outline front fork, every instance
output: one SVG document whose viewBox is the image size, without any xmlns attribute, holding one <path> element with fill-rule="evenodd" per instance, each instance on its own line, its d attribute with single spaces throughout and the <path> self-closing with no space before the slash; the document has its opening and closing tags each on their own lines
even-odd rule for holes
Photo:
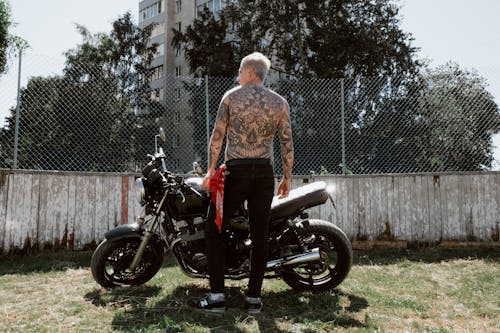
<svg viewBox="0 0 500 333">
<path fill-rule="evenodd" d="M 157 224 L 158 219 L 161 214 L 161 210 L 165 201 L 167 197 L 168 191 L 166 191 L 162 199 L 158 205 L 153 218 L 151 222 L 147 224 L 147 227 L 144 234 L 141 238 L 141 242 L 137 251 L 130 266 L 129 267 L 129 271 L 134 271 L 139 264 L 141 260 L 147 245 L 151 239 L 154 233 L 154 230 Z"/>
</svg>

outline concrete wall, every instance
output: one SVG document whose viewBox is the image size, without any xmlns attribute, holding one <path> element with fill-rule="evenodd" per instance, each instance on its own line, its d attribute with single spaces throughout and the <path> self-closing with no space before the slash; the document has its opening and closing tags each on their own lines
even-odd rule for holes
<svg viewBox="0 0 500 333">
<path fill-rule="evenodd" d="M 481 173 L 374 175 L 296 177 L 293 181 L 293 188 L 319 179 L 333 185 L 336 209 L 329 203 L 309 210 L 311 217 L 325 219 L 333 222 L 343 229 L 353 241 L 373 241 L 436 242 L 457 241 L 492 242 L 498 245 L 500 218 L 500 172 L 485 172 Z M 135 198 L 134 188 L 135 174 L 101 174 L 97 173 L 35 172 L 0 170 L 0 252 L 9 252 L 15 249 L 28 250 L 32 248 L 62 247 L 73 249 L 92 247 L 102 239 L 106 231 L 122 223 L 131 223 L 140 212 L 140 208 Z"/>
</svg>

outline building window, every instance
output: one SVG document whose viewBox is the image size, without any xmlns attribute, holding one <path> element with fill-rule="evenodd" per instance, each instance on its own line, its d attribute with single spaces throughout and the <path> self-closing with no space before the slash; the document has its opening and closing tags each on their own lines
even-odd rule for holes
<svg viewBox="0 0 500 333">
<path fill-rule="evenodd" d="M 160 89 L 153 89 L 155 90 L 151 90 L 150 95 L 150 100 L 153 101 L 159 102 L 163 100 L 163 91 Z"/>
<path fill-rule="evenodd" d="M 175 11 L 176 13 L 180 13 L 182 10 L 182 0 L 176 0 L 175 5 Z"/>
<path fill-rule="evenodd" d="M 176 30 L 180 32 L 181 32 L 182 27 L 181 22 L 177 22 L 176 25 Z"/>
<path fill-rule="evenodd" d="M 176 77 L 180 77 L 181 75 L 181 68 L 180 66 L 176 66 L 175 69 L 175 75 Z"/>
<path fill-rule="evenodd" d="M 139 14 L 139 21 L 141 22 L 148 19 L 153 17 L 163 12 L 164 10 L 164 0 L 159 0 L 161 1 L 156 2 L 149 6 L 141 10 Z"/>
<path fill-rule="evenodd" d="M 196 0 L 195 4 L 196 12 L 196 19 L 204 9 L 206 7 L 210 11 L 213 13 L 216 13 L 226 6 L 226 1 L 224 0 Z"/>
<path fill-rule="evenodd" d="M 180 101 L 181 95 L 181 89 L 177 88 L 174 90 L 175 100 L 176 101 Z"/>
<path fill-rule="evenodd" d="M 156 24 L 151 33 L 151 38 L 152 38 L 165 33 L 165 24 L 163 23 L 159 23 L 161 24 Z"/>
<path fill-rule="evenodd" d="M 155 67 L 150 70 L 150 79 L 151 81 L 159 79 L 163 76 L 163 65 Z"/>
<path fill-rule="evenodd" d="M 164 54 L 164 44 L 159 44 L 156 48 L 156 52 L 154 54 L 155 59 L 156 57 L 163 56 Z"/>
</svg>

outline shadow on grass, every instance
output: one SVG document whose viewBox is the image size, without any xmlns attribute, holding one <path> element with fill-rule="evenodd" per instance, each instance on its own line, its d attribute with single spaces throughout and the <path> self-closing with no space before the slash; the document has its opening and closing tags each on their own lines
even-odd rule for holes
<svg viewBox="0 0 500 333">
<path fill-rule="evenodd" d="M 156 296 L 161 292 L 161 287 L 156 286 L 141 285 L 143 286 L 131 287 L 124 287 L 111 289 L 107 290 L 103 289 L 97 289 L 84 295 L 84 300 L 91 302 L 94 306 L 101 307 L 110 307 L 117 309 L 123 308 L 128 309 L 143 308 L 149 299 Z"/>
<path fill-rule="evenodd" d="M 489 261 L 500 261 L 500 246 L 493 247 L 447 248 L 428 247 L 409 249 L 387 248 L 380 247 L 367 250 L 354 250 L 354 265 L 382 265 L 399 263 L 406 260 L 430 263 L 460 259 L 481 259 Z M 93 251 L 65 251 L 49 252 L 47 251 L 29 255 L 22 255 L 0 256 L 0 275 L 13 274 L 25 274 L 61 271 L 68 269 L 86 268 L 90 267 L 90 263 Z M 163 267 L 177 266 L 177 262 L 168 251 L 164 260 Z"/>
<path fill-rule="evenodd" d="M 155 287 L 144 287 L 124 288 L 108 291 L 96 291 L 86 294 L 85 298 L 97 306 L 114 306 L 124 311 L 117 311 L 111 325 L 115 331 L 130 332 L 154 330 L 159 329 L 166 332 L 188 332 L 194 330 L 209 330 L 213 332 L 242 332 L 247 329 L 242 328 L 255 318 L 253 325 L 258 325 L 259 331 L 278 332 L 289 332 L 291 327 L 302 327 L 301 332 L 314 332 L 326 326 L 331 329 L 335 327 L 366 327 L 366 323 L 356 319 L 356 313 L 368 307 L 366 299 L 338 291 L 315 293 L 302 293 L 291 290 L 281 291 L 266 291 L 263 295 L 265 307 L 262 313 L 254 317 L 247 314 L 243 310 L 243 291 L 238 287 L 230 287 L 226 289 L 227 300 L 226 304 L 228 309 L 223 316 L 208 315 L 194 311 L 187 304 L 187 300 L 204 295 L 208 290 L 202 287 L 192 284 L 177 287 L 165 297 L 161 298 L 154 303 L 161 288 Z M 145 303 L 149 299 L 154 301 Z"/>
<path fill-rule="evenodd" d="M 368 250 L 354 250 L 353 265 L 386 265 L 399 263 L 405 260 L 428 263 L 438 263 L 443 261 L 447 261 L 460 259 L 493 261 L 497 262 L 500 261 L 500 246 L 494 246 L 490 247 L 482 247 L 446 248 L 428 247 L 409 249 L 387 248 L 381 247 Z"/>
<path fill-rule="evenodd" d="M 21 274 L 42 273 L 89 267 L 92 254 L 92 251 L 67 251 L 49 252 L 47 251 L 29 255 L 13 255 L 0 257 L 0 275 L 13 274 Z"/>
<path fill-rule="evenodd" d="M 29 255 L 20 255 L 0 256 L 0 276 L 8 274 L 21 274 L 44 273 L 58 271 L 64 271 L 68 269 L 89 268 L 93 251 L 64 251 L 50 252 L 47 251 Z M 177 263 L 171 252 L 167 252 L 163 263 L 162 267 L 169 267 L 177 265 Z"/>
</svg>

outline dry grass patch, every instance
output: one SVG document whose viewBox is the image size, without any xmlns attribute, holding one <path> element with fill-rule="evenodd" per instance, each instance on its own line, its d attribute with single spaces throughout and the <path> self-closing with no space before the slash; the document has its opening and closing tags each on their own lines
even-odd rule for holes
<svg viewBox="0 0 500 333">
<path fill-rule="evenodd" d="M 255 317 L 249 316 L 240 309 L 247 281 L 228 281 L 227 288 L 229 310 L 223 317 L 213 317 L 194 313 L 186 305 L 187 298 L 199 296 L 208 290 L 207 281 L 191 279 L 182 274 L 170 256 L 154 279 L 144 286 L 104 290 L 93 281 L 88 267 L 91 253 L 51 253 L 34 256 L 3 258 L 0 262 L 0 332 L 311 332 L 421 332 L 436 333 L 465 332 L 500 332 L 500 294 L 500 254 L 497 250 L 472 249 L 444 250 L 428 249 L 408 251 L 402 250 L 373 249 L 369 251 L 356 251 L 355 263 L 349 276 L 336 291 L 321 293 L 299 293 L 292 290 L 280 280 L 265 280 L 263 292 L 265 310 L 263 314 Z"/>
</svg>

